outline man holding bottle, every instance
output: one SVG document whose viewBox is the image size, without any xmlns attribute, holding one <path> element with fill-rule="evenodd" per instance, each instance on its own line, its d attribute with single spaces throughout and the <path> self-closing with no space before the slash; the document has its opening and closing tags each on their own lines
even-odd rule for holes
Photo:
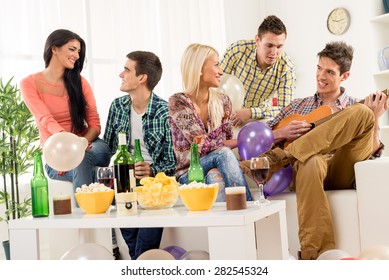
<svg viewBox="0 0 389 280">
<path fill-rule="evenodd" d="M 167 102 L 154 93 L 153 90 L 161 78 L 162 72 L 162 66 L 158 57 L 154 54 L 150 52 L 140 51 L 135 51 L 128 54 L 123 70 L 119 76 L 122 80 L 120 90 L 129 94 L 118 98 L 111 103 L 104 138 L 110 148 L 113 155 L 118 147 L 118 134 L 123 131 L 127 137 L 127 147 L 134 154 L 135 139 L 140 139 L 140 144 L 142 155 L 145 161 L 135 162 L 135 178 L 140 179 L 145 177 L 154 176 L 159 172 L 163 172 L 169 176 L 175 175 L 176 162 L 174 154 L 171 133 L 169 123 L 169 114 Z M 128 245 L 130 254 L 132 259 L 138 259 L 136 258 L 146 250 L 159 248 L 162 235 L 162 228 L 122 228 L 121 231 L 124 239 Z"/>
</svg>

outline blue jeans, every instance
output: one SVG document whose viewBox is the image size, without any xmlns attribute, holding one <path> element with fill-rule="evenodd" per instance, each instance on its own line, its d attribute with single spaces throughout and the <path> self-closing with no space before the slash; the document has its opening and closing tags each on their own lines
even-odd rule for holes
<svg viewBox="0 0 389 280">
<path fill-rule="evenodd" d="M 120 228 L 123 238 L 128 246 L 130 255 L 132 260 L 135 260 L 144 252 L 151 249 L 159 249 L 163 231 L 163 228 Z"/>
<path fill-rule="evenodd" d="M 90 145 L 92 146 L 90 150 L 85 152 L 84 160 L 75 168 L 71 170 L 66 172 L 63 176 L 59 176 L 57 170 L 55 170 L 46 164 L 45 169 L 49 178 L 57 180 L 68 181 L 73 183 L 73 191 L 75 192 L 76 188 L 84 184 L 90 185 L 89 184 L 97 181 L 96 176 L 96 166 L 108 166 L 112 155 L 109 147 L 102 139 L 98 138 Z"/>
<path fill-rule="evenodd" d="M 251 193 L 244 177 L 244 173 L 239 166 L 239 163 L 232 151 L 229 147 L 221 147 L 210 153 L 200 158 L 200 163 L 203 168 L 205 176 L 205 184 L 212 184 L 217 183 L 219 186 L 219 192 L 216 201 L 221 202 L 225 202 L 225 192 L 224 188 L 234 186 L 246 186 L 246 200 L 251 201 L 252 199 Z M 180 184 L 188 184 L 188 173 L 186 172 L 177 179 Z"/>
</svg>

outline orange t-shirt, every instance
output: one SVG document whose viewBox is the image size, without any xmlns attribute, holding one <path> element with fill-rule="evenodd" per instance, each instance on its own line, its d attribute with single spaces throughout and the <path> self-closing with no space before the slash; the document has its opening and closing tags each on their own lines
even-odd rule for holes
<svg viewBox="0 0 389 280">
<path fill-rule="evenodd" d="M 36 120 L 40 136 L 40 142 L 43 147 L 46 140 L 53 134 L 62 131 L 71 132 L 71 119 L 69 107 L 67 91 L 64 84 L 52 84 L 47 81 L 41 72 L 30 75 L 22 80 L 20 85 L 23 99 Z M 87 125 L 88 129 L 95 128 L 100 135 L 101 128 L 99 115 L 97 111 L 96 103 L 91 86 L 90 85 L 85 78 L 81 77 L 82 81 L 82 87 L 86 102 L 86 117 L 85 121 Z"/>
</svg>

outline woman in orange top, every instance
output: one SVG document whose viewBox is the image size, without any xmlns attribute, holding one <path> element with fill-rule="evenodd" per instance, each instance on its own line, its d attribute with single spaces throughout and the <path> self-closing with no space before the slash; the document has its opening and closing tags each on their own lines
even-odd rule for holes
<svg viewBox="0 0 389 280">
<path fill-rule="evenodd" d="M 65 131 L 70 132 L 87 139 L 89 144 L 83 160 L 78 167 L 67 172 L 55 170 L 46 164 L 45 168 L 49 178 L 73 182 L 74 190 L 84 184 L 89 184 L 96 181 L 95 166 L 108 166 L 111 155 L 110 149 L 104 141 L 98 138 L 101 128 L 99 115 L 97 111 L 95 99 L 90 85 L 85 78 L 80 75 L 85 59 L 85 42 L 80 36 L 68 30 L 57 29 L 48 36 L 44 51 L 45 70 L 28 76 L 21 81 L 21 87 L 23 99 L 36 120 L 39 131 L 41 146 L 53 134 Z"/>
</svg>

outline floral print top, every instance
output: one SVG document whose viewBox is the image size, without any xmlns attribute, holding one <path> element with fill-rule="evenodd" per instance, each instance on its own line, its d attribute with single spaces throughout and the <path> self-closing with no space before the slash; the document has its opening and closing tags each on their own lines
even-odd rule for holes
<svg viewBox="0 0 389 280">
<path fill-rule="evenodd" d="M 212 93 L 210 94 L 220 94 L 224 110 L 224 115 L 220 126 L 215 127 L 211 124 L 211 120 L 209 117 L 205 126 L 195 109 L 194 105 L 187 94 L 183 93 L 176 93 L 169 98 L 169 108 L 170 118 L 169 118 L 172 134 L 174 151 L 177 163 L 176 170 L 176 177 L 178 178 L 188 170 L 190 162 L 190 145 L 194 142 L 198 144 L 199 153 L 201 157 L 223 146 L 223 141 L 233 138 L 232 124 L 231 126 L 230 120 L 232 109 L 232 104 L 230 98 L 226 95 L 222 93 Z"/>
</svg>

